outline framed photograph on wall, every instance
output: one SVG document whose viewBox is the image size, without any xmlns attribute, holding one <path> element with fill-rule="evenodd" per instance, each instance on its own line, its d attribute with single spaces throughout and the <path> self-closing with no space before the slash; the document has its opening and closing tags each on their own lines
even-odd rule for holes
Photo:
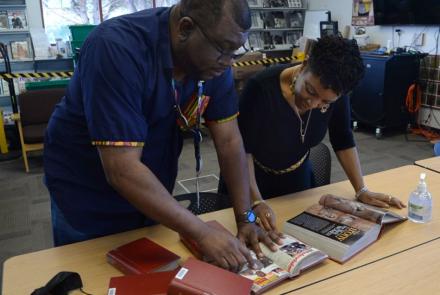
<svg viewBox="0 0 440 295">
<path fill-rule="evenodd" d="M 10 43 L 11 55 L 12 59 L 16 60 L 27 59 L 32 58 L 31 52 L 30 45 L 28 41 L 11 41 Z"/>
<path fill-rule="evenodd" d="M 8 11 L 6 10 L 1 10 L 0 13 L 0 30 L 2 31 L 9 30 L 9 26 Z"/>
<path fill-rule="evenodd" d="M 11 30 L 27 30 L 28 28 L 27 20 L 25 10 L 8 10 L 9 28 Z"/>
</svg>

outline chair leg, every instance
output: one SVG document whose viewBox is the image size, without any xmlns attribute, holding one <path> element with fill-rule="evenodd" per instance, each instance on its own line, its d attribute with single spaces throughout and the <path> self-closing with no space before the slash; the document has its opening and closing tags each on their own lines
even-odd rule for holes
<svg viewBox="0 0 440 295">
<path fill-rule="evenodd" d="M 27 174 L 29 171 L 29 166 L 27 157 L 26 148 L 25 150 L 24 146 L 22 146 L 22 155 L 25 167 L 25 170 Z"/>
</svg>

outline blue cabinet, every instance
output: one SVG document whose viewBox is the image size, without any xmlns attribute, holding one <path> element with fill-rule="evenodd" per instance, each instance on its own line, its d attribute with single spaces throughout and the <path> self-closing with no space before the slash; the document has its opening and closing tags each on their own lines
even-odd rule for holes
<svg viewBox="0 0 440 295">
<path fill-rule="evenodd" d="M 365 67 L 365 75 L 358 85 L 353 91 L 351 97 L 352 117 L 356 127 L 357 122 L 371 126 L 376 128 L 376 133 L 377 137 L 381 137 L 383 128 L 396 127 L 405 127 L 410 119 L 405 107 L 405 99 L 409 86 L 416 80 L 419 68 L 419 56 L 415 54 L 403 54 L 386 56 L 362 54 Z"/>
</svg>

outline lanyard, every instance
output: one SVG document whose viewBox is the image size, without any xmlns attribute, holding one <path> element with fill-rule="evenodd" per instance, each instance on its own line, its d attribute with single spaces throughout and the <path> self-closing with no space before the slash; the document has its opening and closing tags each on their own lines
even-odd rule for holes
<svg viewBox="0 0 440 295">
<path fill-rule="evenodd" d="M 171 82 L 173 88 L 175 104 L 174 107 L 179 117 L 184 123 L 187 129 L 191 131 L 193 135 L 194 153 L 196 162 L 196 187 L 197 205 L 197 209 L 199 209 L 200 201 L 199 178 L 203 163 L 201 156 L 200 149 L 200 144 L 203 139 L 202 134 L 200 129 L 201 123 L 201 111 L 203 95 L 204 87 L 202 80 L 198 81 L 197 85 L 198 89 L 197 94 L 197 102 L 196 121 L 195 126 L 191 128 L 189 124 L 188 120 L 183 113 L 180 107 L 180 100 L 175 81 L 173 78 Z"/>
</svg>

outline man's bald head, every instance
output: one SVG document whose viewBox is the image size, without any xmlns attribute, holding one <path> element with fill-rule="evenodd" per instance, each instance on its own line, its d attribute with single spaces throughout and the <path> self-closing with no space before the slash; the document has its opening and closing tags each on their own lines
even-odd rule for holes
<svg viewBox="0 0 440 295">
<path fill-rule="evenodd" d="M 180 4 L 180 8 L 182 16 L 190 16 L 196 20 L 199 23 L 207 28 L 212 28 L 216 26 L 224 16 L 228 15 L 231 16 L 235 23 L 246 32 L 251 26 L 251 20 L 250 11 L 246 0 L 181 0 Z"/>
</svg>

